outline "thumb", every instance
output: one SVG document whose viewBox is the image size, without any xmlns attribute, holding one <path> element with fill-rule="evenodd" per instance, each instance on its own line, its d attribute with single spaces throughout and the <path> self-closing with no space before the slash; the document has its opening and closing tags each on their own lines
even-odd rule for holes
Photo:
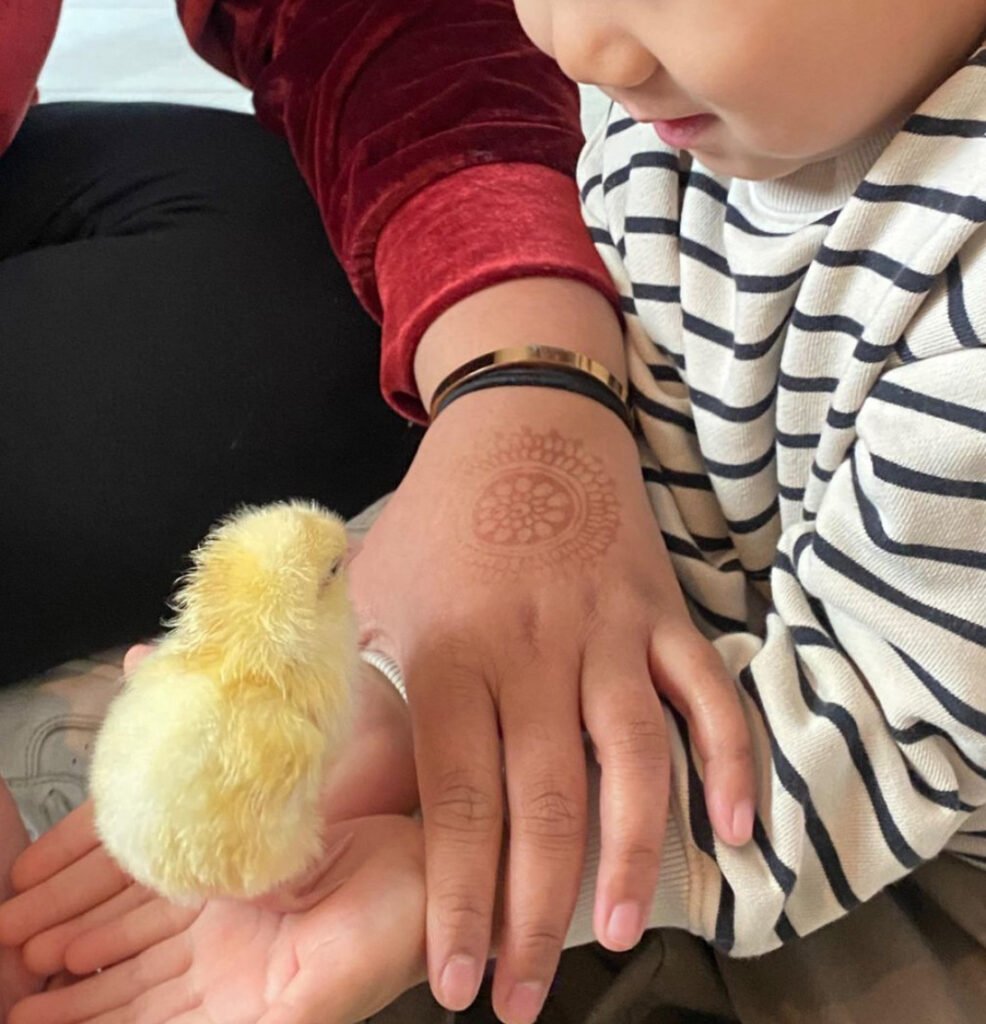
<svg viewBox="0 0 986 1024">
<path fill-rule="evenodd" d="M 138 666 L 147 656 L 153 652 L 154 646 L 150 644 L 139 644 L 133 646 L 126 652 L 123 662 L 123 668 L 125 676 L 130 677 Z"/>
</svg>

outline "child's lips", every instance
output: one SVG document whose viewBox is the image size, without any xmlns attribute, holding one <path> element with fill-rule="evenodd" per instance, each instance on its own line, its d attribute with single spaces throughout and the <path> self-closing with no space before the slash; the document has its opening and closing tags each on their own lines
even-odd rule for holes
<svg viewBox="0 0 986 1024">
<path fill-rule="evenodd" d="M 694 143 L 701 134 L 712 125 L 715 119 L 714 115 L 708 114 L 698 114 L 685 117 L 667 120 L 655 120 L 651 122 L 656 133 L 662 141 L 666 144 L 675 148 L 685 148 Z"/>
</svg>

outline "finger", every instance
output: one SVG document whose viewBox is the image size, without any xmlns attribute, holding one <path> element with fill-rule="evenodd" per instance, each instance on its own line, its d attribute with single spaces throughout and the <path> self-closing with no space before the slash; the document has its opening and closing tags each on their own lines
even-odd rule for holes
<svg viewBox="0 0 986 1024">
<path fill-rule="evenodd" d="M 65 964 L 71 972 L 82 975 L 106 968 L 140 954 L 186 929 L 201 913 L 201 907 L 180 907 L 161 899 L 152 899 L 115 920 L 108 921 L 77 937 L 65 950 Z"/>
<path fill-rule="evenodd" d="M 477 995 L 489 949 L 503 819 L 502 773 L 494 703 L 480 672 L 450 656 L 445 658 L 427 655 L 409 666 L 408 685 L 425 836 L 427 903 L 426 926 L 429 981 L 436 999 L 449 1010 L 460 1011 L 472 1003 Z"/>
<path fill-rule="evenodd" d="M 184 936 L 179 936 L 137 957 L 64 988 L 30 997 L 17 1005 L 9 1015 L 8 1024 L 79 1024 L 129 1004 L 142 995 L 187 972 L 191 965 L 191 950 Z"/>
<path fill-rule="evenodd" d="M 509 1024 L 530 1024 L 537 1018 L 556 970 L 577 897 L 585 848 L 586 826 L 586 780 L 578 692 L 570 680 L 577 679 L 580 666 L 532 663 L 514 683 L 511 691 L 521 697 L 503 701 L 501 709 L 507 789 L 510 812 L 509 854 L 503 928 L 493 988 L 493 1006 L 499 1018 Z"/>
<path fill-rule="evenodd" d="M 624 637 L 601 639 L 587 647 L 583 668 L 583 714 L 586 727 L 593 740 L 601 772 L 599 807 L 601 850 L 594 913 L 594 932 L 599 942 L 617 952 L 633 948 L 641 938 L 657 884 L 669 798 L 670 772 L 664 713 L 649 676 L 645 635 L 637 646 L 628 645 Z"/>
<path fill-rule="evenodd" d="M 33 936 L 87 911 L 122 891 L 132 881 L 115 863 L 101 846 L 93 849 L 46 881 L 14 897 L 4 907 L 2 939 L 6 944 L 21 945 Z"/>
<path fill-rule="evenodd" d="M 737 689 L 714 647 L 685 630 L 655 633 L 651 646 L 651 670 L 659 689 L 687 721 L 691 740 L 703 763 L 705 797 L 711 822 L 720 840 L 740 847 L 752 838 L 756 796 L 756 775 L 748 724 L 744 714 Z"/>
<path fill-rule="evenodd" d="M 12 866 L 10 877 L 15 892 L 23 892 L 44 882 L 83 856 L 98 845 L 99 841 L 93 822 L 93 806 L 91 800 L 87 800 L 29 846 L 18 858 Z"/>
<path fill-rule="evenodd" d="M 155 987 L 137 998 L 133 1002 L 87 1020 L 86 1024 L 174 1024 L 175 1020 L 183 1019 L 186 1013 L 200 1011 L 200 998 L 187 973 Z"/>
<path fill-rule="evenodd" d="M 129 648 L 124 657 L 123 664 L 124 675 L 129 677 L 140 663 L 154 650 L 154 646 L 150 644 L 138 644 Z"/>
<path fill-rule="evenodd" d="M 66 963 L 66 950 L 77 937 L 108 921 L 114 921 L 139 906 L 153 899 L 155 895 L 133 882 L 119 893 L 80 916 L 49 929 L 29 939 L 23 949 L 25 963 L 37 974 L 48 976 L 62 969 Z M 75 971 L 81 974 L 89 973 L 90 968 Z"/>
</svg>

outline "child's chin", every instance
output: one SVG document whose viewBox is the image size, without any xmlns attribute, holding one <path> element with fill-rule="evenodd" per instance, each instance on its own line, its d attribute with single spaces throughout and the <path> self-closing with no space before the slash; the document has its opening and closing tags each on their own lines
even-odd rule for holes
<svg viewBox="0 0 986 1024">
<path fill-rule="evenodd" d="M 732 178 L 753 181 L 766 181 L 780 179 L 796 172 L 811 162 L 810 158 L 790 158 L 736 151 L 706 151 L 696 148 L 691 155 L 706 169 L 716 174 Z"/>
</svg>

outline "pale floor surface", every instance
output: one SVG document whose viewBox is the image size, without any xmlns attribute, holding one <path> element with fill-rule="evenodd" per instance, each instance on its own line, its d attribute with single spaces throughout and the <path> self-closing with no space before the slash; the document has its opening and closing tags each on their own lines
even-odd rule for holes
<svg viewBox="0 0 986 1024">
<path fill-rule="evenodd" d="M 237 83 L 211 68 L 192 51 L 179 27 L 174 0 L 63 0 L 62 16 L 55 42 L 40 81 L 43 101 L 78 99 L 118 101 L 162 101 L 228 108 L 241 111 L 252 111 L 251 95 Z M 605 99 L 599 94 L 586 89 L 584 118 L 591 121 L 604 109 Z"/>
</svg>

